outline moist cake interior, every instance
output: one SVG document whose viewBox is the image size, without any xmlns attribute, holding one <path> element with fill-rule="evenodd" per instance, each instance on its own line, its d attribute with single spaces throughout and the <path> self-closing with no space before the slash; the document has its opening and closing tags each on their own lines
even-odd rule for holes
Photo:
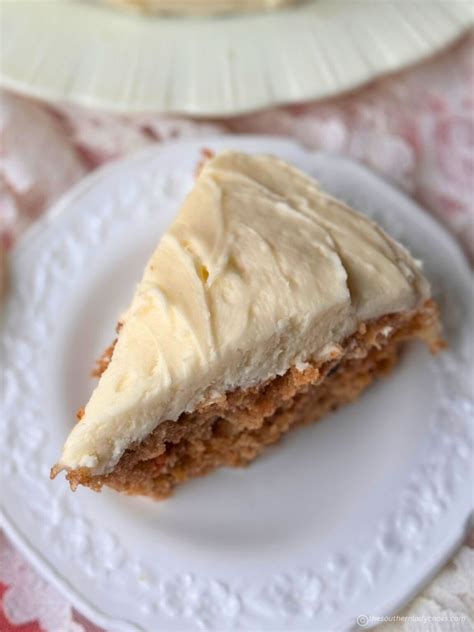
<svg viewBox="0 0 474 632">
<path fill-rule="evenodd" d="M 192 413 L 183 413 L 178 420 L 161 422 L 146 439 L 129 447 L 111 473 L 93 476 L 86 467 L 68 471 L 67 477 L 73 489 L 80 483 L 98 491 L 104 484 L 125 493 L 146 495 L 159 499 L 169 496 L 176 485 L 190 478 L 206 474 L 221 466 L 244 466 L 253 460 L 268 445 L 277 442 L 291 427 L 316 421 L 328 412 L 354 400 L 375 378 L 387 374 L 397 362 L 402 345 L 409 339 L 422 339 L 434 353 L 444 345 L 439 334 L 439 324 L 436 304 L 430 299 L 414 312 L 388 315 L 361 325 L 356 333 L 346 338 L 333 355 L 322 362 L 309 363 L 302 371 L 292 367 L 284 374 L 254 388 L 240 389 L 222 396 L 218 401 L 205 402 Z M 113 345 L 99 361 L 96 374 L 100 375 L 106 368 L 113 354 Z"/>
</svg>

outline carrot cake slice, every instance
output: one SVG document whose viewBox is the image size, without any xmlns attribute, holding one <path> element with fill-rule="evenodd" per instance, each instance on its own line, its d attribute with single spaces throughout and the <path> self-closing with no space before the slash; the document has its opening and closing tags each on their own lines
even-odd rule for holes
<svg viewBox="0 0 474 632">
<path fill-rule="evenodd" d="M 175 220 L 153 252 L 129 308 L 119 324 L 117 339 L 99 363 L 100 381 L 66 441 L 59 463 L 52 469 L 52 476 L 64 469 L 73 490 L 79 483 L 98 491 L 104 484 L 126 493 L 165 498 L 177 484 L 220 467 L 246 465 L 294 426 L 313 421 L 356 398 L 375 378 L 388 372 L 397 361 L 400 348 L 408 339 L 422 339 L 434 352 L 442 346 L 437 309 L 417 260 L 373 222 L 323 191 L 310 177 L 276 157 L 225 152 L 207 160 Z"/>
</svg>

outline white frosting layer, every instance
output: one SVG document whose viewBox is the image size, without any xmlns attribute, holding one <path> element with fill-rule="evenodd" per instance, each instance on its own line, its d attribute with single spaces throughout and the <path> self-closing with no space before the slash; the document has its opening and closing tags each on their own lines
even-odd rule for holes
<svg viewBox="0 0 474 632">
<path fill-rule="evenodd" d="M 124 5 L 147 11 L 158 11 L 170 13 L 191 14 L 226 13 L 256 11 L 281 7 L 293 4 L 296 0 L 107 0 L 112 3 Z"/>
<path fill-rule="evenodd" d="M 162 420 L 176 420 L 183 411 L 192 411 L 201 400 L 240 387 L 244 388 L 284 373 L 291 366 L 303 366 L 308 359 L 324 355 L 330 347 L 355 331 L 360 321 L 414 308 L 429 296 L 429 287 L 418 266 L 405 249 L 365 217 L 323 192 L 313 180 L 277 158 L 224 152 L 207 162 L 177 217 L 151 257 L 122 325 L 111 361 L 85 409 L 84 419 L 71 430 L 59 465 L 67 468 L 88 467 L 96 474 L 110 472 L 130 443 L 144 439 Z"/>
</svg>

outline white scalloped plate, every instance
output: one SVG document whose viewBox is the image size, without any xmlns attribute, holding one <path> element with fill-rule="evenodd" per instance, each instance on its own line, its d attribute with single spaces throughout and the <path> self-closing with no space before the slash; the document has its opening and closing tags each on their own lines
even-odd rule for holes
<svg viewBox="0 0 474 632">
<path fill-rule="evenodd" d="M 291 103 L 325 97 L 353 88 L 378 76 L 416 62 L 450 43 L 473 24 L 474 5 L 467 0 L 385 0 L 381 3 L 370 0 L 315 0 L 302 2 L 289 9 L 271 12 L 219 17 L 173 17 L 145 16 L 79 0 L 2 0 L 2 33 L 0 79 L 4 86 L 35 97 L 56 101 L 65 101 L 122 112 L 152 111 L 207 116 L 233 115 L 283 103 Z"/>
<path fill-rule="evenodd" d="M 468 267 L 454 240 L 413 202 L 354 162 L 305 151 L 288 140 L 254 137 L 231 137 L 162 145 L 99 171 L 71 191 L 18 245 L 11 260 L 12 283 L 3 328 L 5 372 L 3 436 L 0 441 L 5 529 L 37 567 L 55 583 L 81 611 L 108 630 L 192 630 L 196 629 L 331 630 L 348 628 L 359 615 L 386 615 L 404 603 L 441 564 L 463 537 L 471 509 L 472 407 L 472 292 Z M 74 420 L 75 410 L 85 401 L 94 384 L 87 374 L 101 350 L 110 342 L 118 314 L 127 303 L 143 265 L 191 184 L 202 146 L 278 154 L 318 177 L 327 188 L 375 218 L 423 259 L 441 305 L 450 349 L 434 360 L 420 344 L 410 348 L 391 377 L 375 385 L 358 402 L 310 427 L 295 431 L 246 470 L 225 469 L 183 486 L 172 499 L 161 503 L 122 496 L 107 489 L 100 494 L 82 488 L 73 494 L 62 477 L 50 482 L 49 471 Z"/>
</svg>

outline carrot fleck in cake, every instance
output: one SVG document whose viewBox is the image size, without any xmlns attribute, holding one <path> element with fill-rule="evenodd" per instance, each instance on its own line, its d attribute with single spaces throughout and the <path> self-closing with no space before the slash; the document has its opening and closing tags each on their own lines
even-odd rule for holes
<svg viewBox="0 0 474 632">
<path fill-rule="evenodd" d="M 121 322 L 116 341 L 97 365 L 101 378 L 66 442 L 60 461 L 52 470 L 52 476 L 64 469 L 73 490 L 80 483 L 98 491 L 104 484 L 126 493 L 165 498 L 177 484 L 220 467 L 246 465 L 295 425 L 308 423 L 355 399 L 377 377 L 385 374 L 396 364 L 401 346 L 410 339 L 422 339 L 434 352 L 443 346 L 437 309 L 418 263 L 377 225 L 324 192 L 313 179 L 275 157 L 224 152 L 206 161 L 176 219 L 158 245 L 149 262 L 129 308 Z"/>
</svg>

